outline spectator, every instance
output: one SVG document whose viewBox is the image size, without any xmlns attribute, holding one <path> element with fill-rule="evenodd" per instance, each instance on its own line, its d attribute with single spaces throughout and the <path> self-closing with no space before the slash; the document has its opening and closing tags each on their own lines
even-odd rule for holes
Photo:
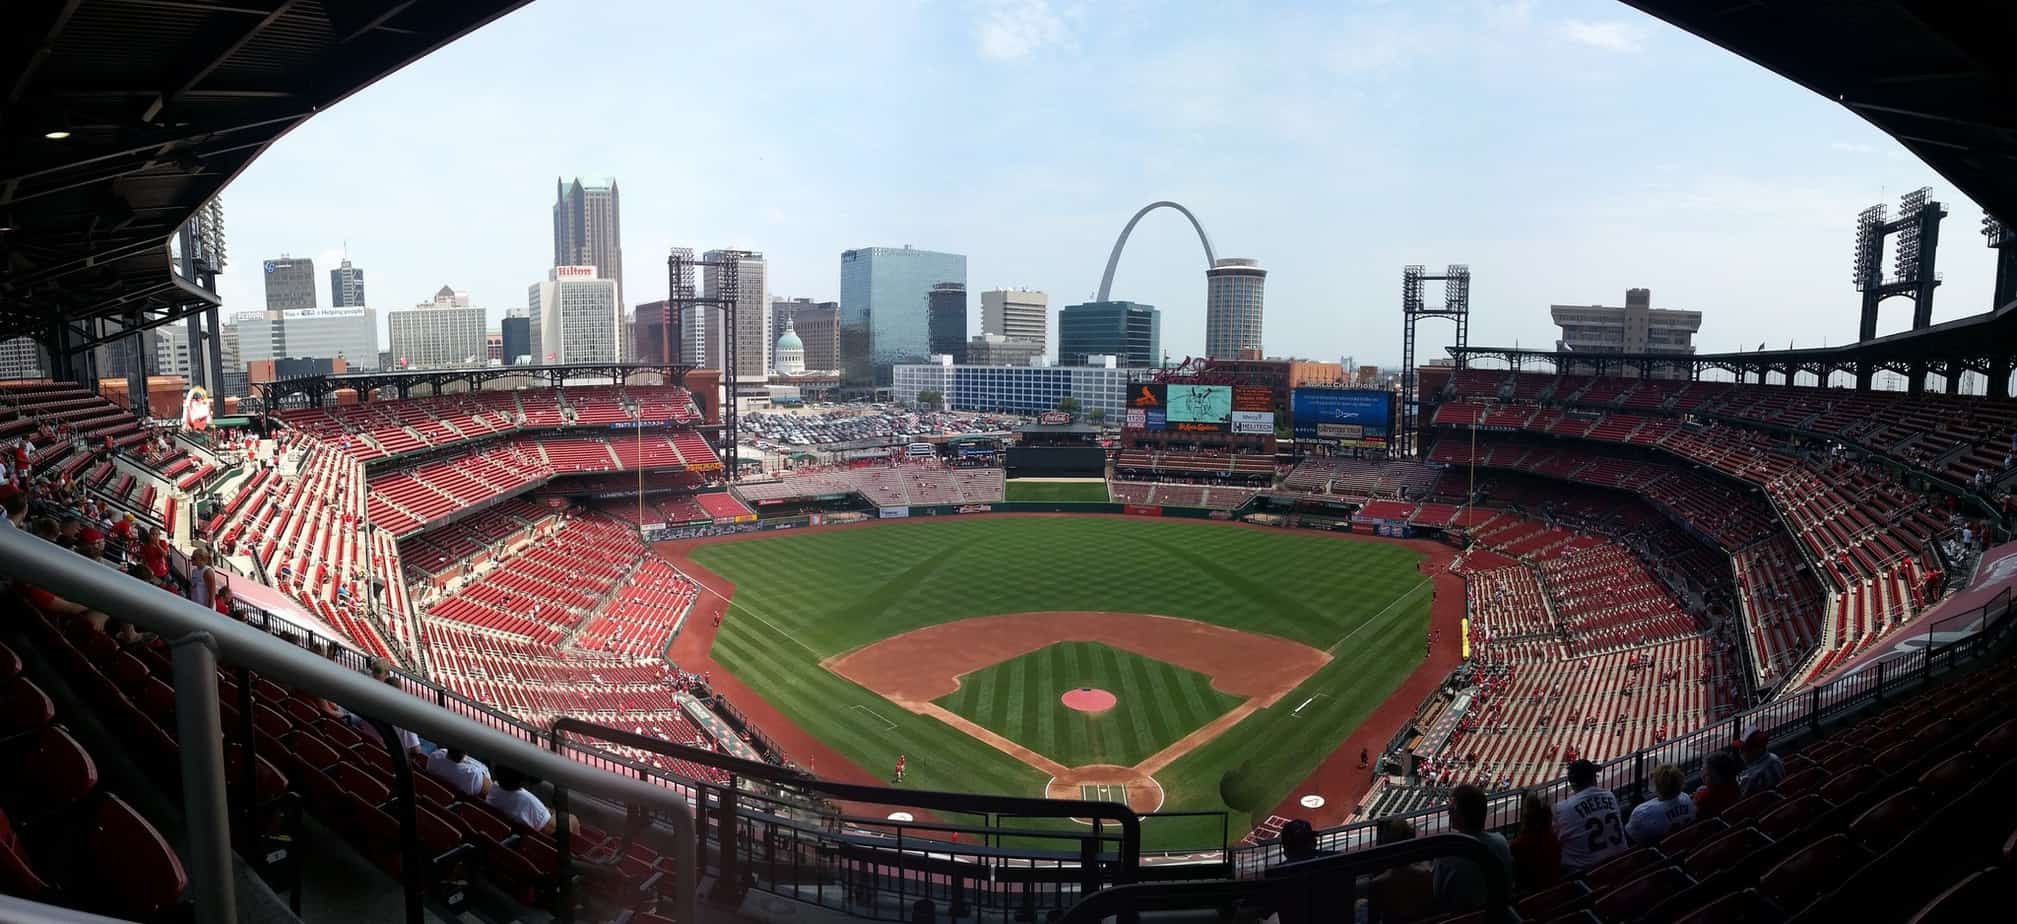
<svg viewBox="0 0 2017 924">
<path fill-rule="evenodd" d="M 1523 891 L 1536 891 L 1554 886 L 1561 877 L 1561 845 L 1555 831 L 1553 809 L 1539 793 L 1530 791 L 1522 795 L 1520 829 L 1509 845 L 1512 855 L 1516 886 Z"/>
<path fill-rule="evenodd" d="M 218 586 L 225 583 L 227 579 L 224 574 L 214 567 L 214 554 L 208 547 L 198 547 L 192 554 L 190 560 L 191 567 L 189 577 L 188 598 L 202 606 L 210 607 Z"/>
<path fill-rule="evenodd" d="M 59 531 L 55 542 L 67 549 L 76 550 L 79 542 L 78 537 L 80 532 L 84 525 L 81 517 L 73 512 L 62 518 L 59 523 Z"/>
<path fill-rule="evenodd" d="M 1433 891 L 1439 906 L 1446 912 L 1468 912 L 1482 907 L 1488 893 L 1488 876 L 1499 877 L 1504 883 L 1507 895 L 1511 896 L 1513 859 L 1507 842 L 1500 834 L 1485 831 L 1487 803 L 1484 791 L 1476 786 L 1464 783 L 1453 790 L 1448 811 L 1450 826 L 1453 832 L 1474 838 L 1483 843 L 1495 858 L 1495 869 L 1484 869 L 1469 859 L 1446 857 L 1435 861 L 1433 869 Z"/>
<path fill-rule="evenodd" d="M 1692 804 L 1697 820 L 1717 817 L 1723 811 L 1742 797 L 1737 781 L 1740 770 L 1739 758 L 1732 752 L 1726 750 L 1713 753 L 1705 762 L 1703 772 L 1703 784 L 1694 794 Z"/>
<path fill-rule="evenodd" d="M 0 508 L 4 508 L 5 514 L 4 521 L 0 521 L 0 528 L 22 527 L 28 514 L 27 496 L 19 489 L 11 485 L 0 486 Z"/>
<path fill-rule="evenodd" d="M 81 528 L 77 535 L 76 551 L 92 561 L 108 567 L 114 566 L 104 558 L 106 548 L 104 535 L 97 527 L 88 525 Z"/>
<path fill-rule="evenodd" d="M 494 784 L 485 797 L 485 802 L 525 828 L 545 834 L 551 834 L 554 829 L 554 818 L 547 806 L 534 795 L 524 790 L 526 780 L 522 773 L 508 766 L 500 766 L 495 771 Z"/>
<path fill-rule="evenodd" d="M 1318 849 L 1317 835 L 1312 825 L 1305 819 L 1293 819 L 1282 827 L 1279 837 L 1285 862 L 1295 862 L 1314 858 L 1328 853 Z"/>
<path fill-rule="evenodd" d="M 929 897 L 920 897 L 911 905 L 910 924 L 937 924 L 937 910 L 934 902 Z"/>
<path fill-rule="evenodd" d="M 1562 845 L 1562 871 L 1565 876 L 1577 876 L 1621 852 L 1625 845 L 1622 813 L 1614 793 L 1597 785 L 1597 765 L 1586 759 L 1579 759 L 1569 764 L 1568 775 L 1572 793 L 1554 806 L 1555 828 Z"/>
<path fill-rule="evenodd" d="M 1785 775 L 1784 765 L 1780 758 L 1767 749 L 1768 738 L 1764 730 L 1753 725 L 1738 743 L 1742 754 L 1745 766 L 1738 776 L 1737 781 L 1741 796 L 1745 797 L 1776 788 Z"/>
<path fill-rule="evenodd" d="M 1382 924 L 1420 920 L 1437 913 L 1435 875 L 1429 862 L 1417 862 L 1388 869 L 1373 877 L 1367 891 L 1367 908 Z M 1413 825 L 1402 818 L 1384 818 L 1375 827 L 1375 843 L 1380 846 L 1412 840 L 1417 836 Z"/>
<path fill-rule="evenodd" d="M 1689 824 L 1695 819 L 1692 801 L 1682 790 L 1684 779 L 1679 767 L 1669 764 L 1662 764 L 1654 769 L 1651 776 L 1656 798 L 1642 803 L 1633 809 L 1626 826 L 1626 833 L 1632 843 L 1639 846 L 1654 846 L 1667 834 Z"/>
<path fill-rule="evenodd" d="M 492 787 L 492 779 L 488 767 L 455 748 L 445 748 L 437 751 L 425 760 L 425 770 L 429 775 L 441 780 L 462 796 L 486 796 Z"/>
</svg>

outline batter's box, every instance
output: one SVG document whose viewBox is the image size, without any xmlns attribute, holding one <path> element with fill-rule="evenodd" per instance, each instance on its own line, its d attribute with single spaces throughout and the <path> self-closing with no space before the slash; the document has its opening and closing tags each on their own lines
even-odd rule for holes
<svg viewBox="0 0 2017 924">
<path fill-rule="evenodd" d="M 1113 802 L 1127 805 L 1127 787 L 1123 784 L 1083 784 L 1079 786 L 1082 800 L 1091 801 Z"/>
<path fill-rule="evenodd" d="M 850 708 L 864 712 L 876 720 L 885 724 L 888 730 L 893 730 L 897 728 L 897 723 L 893 722 L 882 715 L 878 712 L 862 704 L 855 704 Z"/>
</svg>

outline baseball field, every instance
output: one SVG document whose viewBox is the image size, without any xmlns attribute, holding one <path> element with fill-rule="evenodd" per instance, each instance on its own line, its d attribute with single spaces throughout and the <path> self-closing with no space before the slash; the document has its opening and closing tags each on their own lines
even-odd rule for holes
<svg viewBox="0 0 2017 924">
<path fill-rule="evenodd" d="M 1005 488 L 1005 499 L 1012 502 L 1046 502 L 1105 503 L 1110 501 L 1108 488 L 1104 480 L 1069 481 L 1048 479 L 1022 479 L 1007 481 Z"/>
<path fill-rule="evenodd" d="M 859 766 L 882 773 L 906 756 L 905 787 L 1077 797 L 1086 792 L 1122 793 L 1139 810 L 1229 812 L 1228 828 L 1237 838 L 1311 773 L 1421 662 L 1432 593 L 1417 551 L 1395 543 L 1209 522 L 1141 518 L 1016 516 L 928 519 L 830 531 L 786 532 L 693 547 L 686 558 L 736 585 L 710 656 L 795 723 Z M 1149 847 L 1174 849 L 1217 845 L 1221 822 L 1212 817 L 1153 819 L 1144 830 Z M 1099 708 L 1065 704 L 1076 690 Z"/>
</svg>

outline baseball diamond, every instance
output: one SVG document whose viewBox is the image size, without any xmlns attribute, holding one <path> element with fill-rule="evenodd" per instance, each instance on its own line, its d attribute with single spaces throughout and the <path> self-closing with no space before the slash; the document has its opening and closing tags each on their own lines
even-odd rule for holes
<svg viewBox="0 0 2017 924">
<path fill-rule="evenodd" d="M 1081 785 L 1108 787 L 1141 809 L 1226 812 L 1241 831 L 1294 791 L 1419 666 L 1433 593 L 1422 552 L 1409 544 L 1198 521 L 1072 516 L 991 516 L 737 537 L 664 549 L 730 599 L 708 657 L 786 719 L 856 767 L 881 769 L 906 755 L 905 787 L 1076 796 Z M 1158 818 L 1144 829 L 1151 845 L 1182 846 L 1216 840 L 1220 819 Z M 1082 686 L 1111 691 L 1116 706 L 1098 716 L 1072 711 L 1059 697 Z"/>
</svg>

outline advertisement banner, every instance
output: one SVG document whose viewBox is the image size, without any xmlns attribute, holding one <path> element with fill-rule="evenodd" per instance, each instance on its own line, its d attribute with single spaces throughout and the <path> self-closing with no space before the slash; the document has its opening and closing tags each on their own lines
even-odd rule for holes
<svg viewBox="0 0 2017 924">
<path fill-rule="evenodd" d="M 1147 383 L 1138 383 L 1133 385 L 1126 406 L 1130 408 L 1162 408 L 1166 406 L 1166 388 L 1163 384 Z"/>
<path fill-rule="evenodd" d="M 910 514 L 910 508 L 907 506 L 892 506 L 878 508 L 878 517 L 882 519 L 889 519 L 908 518 Z"/>
<path fill-rule="evenodd" d="M 1129 407 L 1125 410 L 1124 429 L 1144 429 L 1146 425 L 1146 411 L 1140 408 Z"/>
<path fill-rule="evenodd" d="M 1274 433 L 1274 415 L 1272 411 L 1246 411 L 1236 410 L 1231 412 L 1230 431 L 1235 434 L 1268 435 Z"/>
<path fill-rule="evenodd" d="M 985 504 L 970 504 L 958 507 L 956 511 L 960 514 L 975 514 L 991 512 L 992 506 Z"/>
<path fill-rule="evenodd" d="M 1167 429 L 1166 410 L 1159 408 L 1145 410 L 1144 430 L 1157 431 Z"/>
<path fill-rule="evenodd" d="M 1293 392 L 1291 405 L 1293 432 L 1297 439 L 1319 439 L 1357 448 L 1385 448 L 1391 438 L 1391 422 L 1394 397 L 1390 392 L 1378 390 L 1310 388 L 1298 388 Z"/>
<path fill-rule="evenodd" d="M 1241 385 L 1233 387 L 1231 409 L 1235 412 L 1266 412 L 1271 414 L 1275 411 L 1273 389 L 1267 386 Z"/>
<path fill-rule="evenodd" d="M 1127 504 L 1123 506 L 1122 512 L 1127 515 L 1161 517 L 1163 512 L 1160 506 Z"/>
</svg>

